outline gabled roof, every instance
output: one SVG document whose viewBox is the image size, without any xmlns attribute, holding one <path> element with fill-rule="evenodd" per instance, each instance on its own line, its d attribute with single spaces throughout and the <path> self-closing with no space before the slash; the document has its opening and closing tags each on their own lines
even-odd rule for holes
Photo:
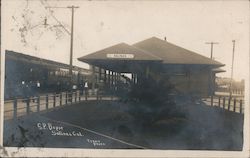
<svg viewBox="0 0 250 158">
<path fill-rule="evenodd" d="M 153 38 L 150 38 L 134 44 L 133 46 L 140 49 L 144 50 L 162 59 L 164 64 L 198 64 L 207 65 L 221 66 L 225 65 L 221 63 L 201 55 L 181 47 L 175 45 L 168 42 L 155 37 L 151 37 Z"/>
<path fill-rule="evenodd" d="M 125 43 L 122 43 L 115 45 L 98 51 L 82 57 L 78 58 L 78 60 L 87 62 L 93 60 L 130 60 L 151 61 L 161 61 L 161 58 L 158 57 L 138 48 L 131 46 Z"/>
</svg>

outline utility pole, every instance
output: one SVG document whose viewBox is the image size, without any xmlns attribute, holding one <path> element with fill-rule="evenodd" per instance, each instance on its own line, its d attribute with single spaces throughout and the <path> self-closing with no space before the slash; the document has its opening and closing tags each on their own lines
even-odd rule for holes
<svg viewBox="0 0 250 158">
<path fill-rule="evenodd" d="M 213 106 L 213 97 L 215 89 L 214 91 L 215 88 L 214 87 L 215 82 L 214 84 L 215 80 L 215 74 L 213 74 L 212 69 L 211 67 L 210 74 L 210 87 L 211 101 L 211 106 Z M 213 45 L 216 44 L 220 44 L 217 42 L 207 42 L 204 44 L 210 44 L 211 46 L 211 54 L 210 57 L 212 61 L 213 59 Z"/>
<path fill-rule="evenodd" d="M 1 87 L 0 92 L 1 92 L 0 95 L 0 100 L 1 104 L 0 108 L 0 120 L 2 123 L 0 125 L 0 146 L 3 146 L 3 133 L 4 125 L 3 127 L 4 117 L 4 106 L 2 105 L 5 105 L 1 103 L 4 103 L 1 101 L 3 97 L 2 88 L 3 85 L 1 84 L 4 82 L 0 81 L 0 89 Z M 2 51 L 2 37 L 0 40 L 0 51 Z M 2 0 L 0 0 L 0 13 L 2 10 Z M 2 54 L 0 57 L 0 64 L 2 68 Z M 2 16 L 0 16 L 0 24 L 2 21 Z M 0 76 L 4 75 L 3 74 L 1 70 L 0 72 Z M 1 27 L 0 25 L 0 29 L 2 29 Z"/>
<path fill-rule="evenodd" d="M 230 84 L 229 91 L 230 95 L 229 96 L 231 100 L 232 94 L 232 88 L 233 74 L 234 60 L 235 45 L 235 40 L 232 40 L 233 44 L 233 48 L 232 59 L 231 72 Z"/>
<path fill-rule="evenodd" d="M 73 37 L 74 33 L 74 13 L 75 9 L 79 8 L 79 6 L 77 6 L 71 5 L 73 6 L 63 7 L 45 7 L 48 8 L 64 8 L 71 9 L 71 29 L 70 33 L 57 19 L 57 23 L 58 21 L 61 27 L 62 26 L 65 31 L 70 35 L 70 63 L 69 68 L 70 84 L 70 89 L 72 92 L 72 88 L 73 84 L 72 86 L 73 76 L 73 41 L 74 35 Z M 47 23 L 47 20 L 46 21 Z"/>
<path fill-rule="evenodd" d="M 210 57 L 212 60 L 213 56 L 213 45 L 216 44 L 220 44 L 217 42 L 207 42 L 204 44 L 210 44 L 211 46 L 211 53 Z"/>
<path fill-rule="evenodd" d="M 73 69 L 73 64 L 72 66 L 73 62 L 73 40 L 74 30 L 73 32 L 74 28 L 74 11 L 76 8 L 80 8 L 77 6 L 73 6 L 74 5 L 66 7 L 70 9 L 71 9 L 71 15 L 72 13 L 71 18 L 71 33 L 70 48 L 70 66 L 69 73 L 71 80 L 70 78 L 71 88 L 72 90 L 72 77 L 73 77 L 72 73 Z"/>
</svg>

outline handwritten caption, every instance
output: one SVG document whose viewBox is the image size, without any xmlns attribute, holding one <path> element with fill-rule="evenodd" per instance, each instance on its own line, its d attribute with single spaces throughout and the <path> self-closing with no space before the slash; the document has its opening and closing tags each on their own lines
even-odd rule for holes
<svg viewBox="0 0 250 158">
<path fill-rule="evenodd" d="M 85 135 L 79 131 L 74 131 L 76 130 L 70 131 L 66 131 L 64 127 L 63 126 L 59 126 L 51 123 L 42 123 L 40 122 L 36 124 L 37 128 L 40 130 L 45 130 L 50 131 L 52 136 L 60 136 L 77 137 L 82 137 Z M 92 139 L 88 139 L 87 137 L 86 142 L 93 145 L 94 146 L 105 146 L 106 144 L 100 140 Z"/>
<path fill-rule="evenodd" d="M 54 136 L 62 136 L 77 137 L 82 137 L 85 135 L 83 134 L 79 131 L 65 131 L 64 127 L 60 126 L 53 125 L 52 123 L 37 123 L 37 128 L 40 130 L 47 130 L 51 131 L 51 135 Z"/>
<path fill-rule="evenodd" d="M 95 140 L 87 139 L 87 142 L 93 144 L 95 146 L 105 146 L 105 143 L 104 143 L 99 140 Z"/>
</svg>

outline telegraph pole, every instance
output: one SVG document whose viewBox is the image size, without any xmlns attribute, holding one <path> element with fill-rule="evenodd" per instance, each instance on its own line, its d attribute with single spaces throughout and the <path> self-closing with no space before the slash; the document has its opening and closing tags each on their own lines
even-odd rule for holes
<svg viewBox="0 0 250 158">
<path fill-rule="evenodd" d="M 234 60 L 235 44 L 235 40 L 232 40 L 233 44 L 233 48 L 232 59 L 231 72 L 230 84 L 229 91 L 230 95 L 229 96 L 231 99 L 232 95 L 232 88 L 233 74 Z"/>
<path fill-rule="evenodd" d="M 70 47 L 70 66 L 69 73 L 71 80 L 70 78 L 71 88 L 72 90 L 72 77 L 73 77 L 72 73 L 73 69 L 73 64 L 72 66 L 73 62 L 73 43 L 74 27 L 74 12 L 76 8 L 80 8 L 77 6 L 73 6 L 74 5 L 66 7 L 70 9 L 71 9 L 71 31 L 70 36 L 71 34 Z"/>
<path fill-rule="evenodd" d="M 216 44 L 220 44 L 217 42 L 207 42 L 204 44 L 210 44 L 211 46 L 211 53 L 210 57 L 212 60 L 213 56 L 213 45 Z"/>
<path fill-rule="evenodd" d="M 213 102 L 214 88 L 215 76 L 212 72 L 212 68 L 211 67 L 210 76 L 210 87 L 211 101 L 211 106 L 213 106 Z M 220 44 L 217 42 L 207 42 L 204 44 L 210 44 L 211 46 L 211 54 L 210 57 L 212 61 L 213 59 L 213 45 L 216 44 Z"/>
<path fill-rule="evenodd" d="M 4 125 L 3 127 L 4 117 L 4 103 L 1 101 L 4 100 L 2 90 L 3 89 L 0 89 L 0 99 L 1 97 L 0 102 L 1 102 L 0 111 L 0 120 L 2 123 L 0 125 L 0 146 L 3 146 L 3 133 Z M 0 40 L 0 50 L 2 53 L 2 37 Z M 0 0 L 0 13 L 2 10 L 2 0 Z M 2 55 L 0 55 L 0 65 L 2 68 Z M 0 88 L 3 88 L 1 87 L 3 86 L 2 83 L 4 82 L 0 81 Z M 4 75 L 3 74 L 1 70 L 0 72 L 0 76 Z M 2 22 L 2 16 L 0 16 L 0 22 Z M 2 28 L 0 25 L 0 30 L 2 30 Z"/>
<path fill-rule="evenodd" d="M 70 33 L 56 18 L 57 21 L 70 36 L 70 63 L 69 68 L 70 84 L 70 89 L 72 92 L 72 88 L 73 84 L 72 86 L 73 74 L 73 41 L 74 35 L 73 37 L 74 33 L 74 13 L 75 9 L 79 8 L 79 6 L 77 6 L 71 5 L 73 6 L 61 7 L 45 7 L 48 8 L 64 8 L 71 9 L 71 29 Z"/>
</svg>

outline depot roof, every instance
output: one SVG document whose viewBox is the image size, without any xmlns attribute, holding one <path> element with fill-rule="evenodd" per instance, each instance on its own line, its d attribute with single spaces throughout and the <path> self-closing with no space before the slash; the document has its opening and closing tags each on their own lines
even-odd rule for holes
<svg viewBox="0 0 250 158">
<path fill-rule="evenodd" d="M 145 51 L 135 47 L 129 45 L 125 43 L 121 43 L 101 50 L 100 50 L 85 56 L 78 58 L 78 60 L 86 62 L 89 62 L 95 60 L 124 60 L 143 61 L 161 61 L 161 58 L 158 57 Z"/>
<path fill-rule="evenodd" d="M 162 59 L 164 64 L 196 64 L 209 65 L 220 66 L 224 66 L 224 64 L 201 55 L 194 52 L 178 46 L 170 43 L 168 42 L 155 37 L 150 38 L 137 43 L 132 46 L 139 48 L 148 52 Z"/>
<path fill-rule="evenodd" d="M 95 52 L 79 58 L 77 59 L 90 64 L 96 66 L 112 70 L 120 71 L 124 71 L 128 72 L 134 69 L 135 66 L 141 65 L 142 68 L 145 64 L 150 63 L 159 63 L 177 65 L 198 65 L 211 66 L 215 68 L 217 67 L 224 66 L 224 65 L 216 61 L 196 53 L 181 47 L 175 45 L 163 40 L 159 39 L 155 37 L 153 37 L 137 43 L 132 46 L 125 43 L 121 43 Z"/>
</svg>

